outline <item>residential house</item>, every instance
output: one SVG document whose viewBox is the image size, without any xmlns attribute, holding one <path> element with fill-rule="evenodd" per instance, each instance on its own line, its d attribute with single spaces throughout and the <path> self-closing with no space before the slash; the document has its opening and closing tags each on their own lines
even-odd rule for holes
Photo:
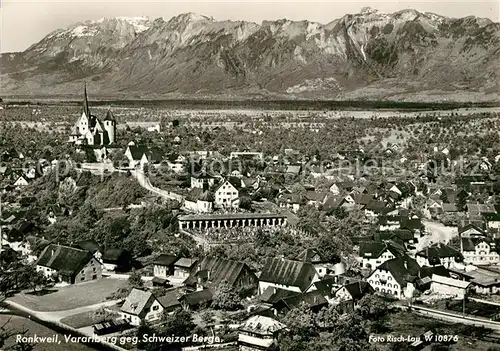
<svg viewBox="0 0 500 351">
<path fill-rule="evenodd" d="M 489 214 L 484 214 L 484 218 L 486 222 L 486 226 L 488 231 L 496 233 L 500 232 L 500 214 L 498 213 L 487 213 Z"/>
<path fill-rule="evenodd" d="M 376 292 L 390 294 L 400 299 L 412 297 L 415 289 L 415 283 L 420 267 L 415 260 L 407 256 L 402 256 L 384 262 L 373 271 L 367 279 L 367 280 Z"/>
<path fill-rule="evenodd" d="M 164 278 L 174 275 L 174 263 L 179 259 L 177 256 L 169 254 L 162 254 L 153 261 L 153 273 L 155 277 Z"/>
<path fill-rule="evenodd" d="M 362 260 L 362 267 L 367 268 L 371 270 L 375 269 L 386 261 L 391 260 L 404 255 L 404 248 L 392 241 L 387 242 L 361 242 L 359 249 L 359 255 Z"/>
<path fill-rule="evenodd" d="M 334 296 L 333 300 L 334 304 L 339 306 L 341 311 L 346 311 L 344 312 L 353 311 L 357 306 L 359 301 L 365 296 L 374 293 L 375 291 L 371 285 L 367 282 L 363 281 L 356 281 L 354 282 L 350 282 L 337 289 L 333 294 Z"/>
<path fill-rule="evenodd" d="M 197 263 L 197 260 L 191 258 L 187 258 L 183 257 L 175 261 L 173 265 L 174 277 L 179 278 L 185 279 L 189 277 L 193 271 Z"/>
<path fill-rule="evenodd" d="M 182 307 L 180 302 L 179 299 L 180 298 L 182 294 L 180 289 L 179 288 L 175 288 L 173 289 L 168 289 L 162 296 L 158 296 L 157 299 L 160 304 L 163 308 L 163 313 L 167 313 L 171 314 L 172 313 L 176 310 Z"/>
<path fill-rule="evenodd" d="M 330 192 L 334 195 L 340 195 L 342 192 L 347 191 L 351 191 L 354 187 L 354 183 L 351 181 L 346 181 L 344 182 L 336 182 L 331 185 L 329 189 Z"/>
<path fill-rule="evenodd" d="M 191 183 L 191 189 L 196 188 L 205 189 L 203 190 L 209 189 L 216 184 L 217 176 L 203 169 L 199 172 L 194 172 L 191 176 L 190 185 Z"/>
<path fill-rule="evenodd" d="M 275 350 L 278 346 L 278 333 L 281 331 L 286 329 L 287 326 L 270 317 L 255 315 L 246 320 L 238 330 L 238 347 L 240 351 L 267 350 Z"/>
<path fill-rule="evenodd" d="M 281 258 L 268 258 L 259 277 L 259 294 L 261 294 L 270 286 L 282 289 L 294 291 L 302 293 L 306 291 L 313 282 L 319 280 L 315 267 L 309 262 L 298 261 Z"/>
<path fill-rule="evenodd" d="M 458 226 L 458 232 L 459 236 L 463 238 L 474 237 L 485 237 L 486 235 L 486 225 L 484 222 L 480 221 L 481 222 L 473 221 L 475 222 L 467 221 L 461 221 Z"/>
<path fill-rule="evenodd" d="M 377 200 L 371 200 L 364 208 L 365 215 L 368 217 L 373 218 L 386 213 L 389 209 L 386 202 Z"/>
<path fill-rule="evenodd" d="M 305 197 L 308 205 L 312 205 L 318 208 L 320 206 L 324 205 L 328 197 L 328 193 L 322 192 L 311 191 L 307 191 Z"/>
<path fill-rule="evenodd" d="M 323 308 L 328 306 L 328 302 L 319 290 L 309 291 L 310 292 L 299 293 L 291 296 L 285 297 L 277 301 L 273 305 L 273 309 L 279 313 L 284 314 L 288 313 L 291 309 L 297 308 L 305 304 L 307 305 L 309 309 L 316 313 Z"/>
<path fill-rule="evenodd" d="M 233 181 L 226 180 L 220 184 L 215 191 L 215 206 L 222 208 L 239 208 L 239 184 Z"/>
<path fill-rule="evenodd" d="M 300 173 L 302 169 L 302 167 L 299 163 L 299 165 L 295 164 L 291 164 L 289 165 L 288 165 L 285 171 L 286 174 L 289 174 L 294 176 L 298 176 Z"/>
<path fill-rule="evenodd" d="M 288 209 L 294 213 L 297 213 L 301 206 L 301 205 L 305 203 L 305 201 L 301 195 L 297 194 L 282 194 L 278 199 L 278 203 L 280 208 Z"/>
<path fill-rule="evenodd" d="M 469 203 L 467 205 L 466 203 L 466 208 L 468 216 L 471 218 L 479 217 L 485 214 L 492 214 L 496 213 L 496 209 L 493 205 L 476 203 L 477 204 Z"/>
<path fill-rule="evenodd" d="M 207 190 L 200 188 L 192 188 L 184 200 L 184 207 L 186 210 L 198 213 L 209 213 L 213 211 L 213 207 L 214 199 L 213 195 Z"/>
<path fill-rule="evenodd" d="M 497 251 L 498 249 L 496 243 L 491 239 L 484 237 L 461 237 L 461 251 L 463 255 L 464 259 L 464 263 L 478 265 L 492 265 L 500 263 L 500 257 Z"/>
<path fill-rule="evenodd" d="M 157 321 L 161 318 L 164 308 L 151 292 L 133 288 L 125 300 L 125 301 L 120 309 L 121 316 L 133 326 L 139 326 L 142 320 L 149 322 Z"/>
<path fill-rule="evenodd" d="M 18 188 L 26 186 L 29 184 L 28 181 L 24 175 L 19 175 L 21 176 L 18 176 L 13 184 L 13 187 Z"/>
<path fill-rule="evenodd" d="M 435 243 L 416 253 L 416 257 L 417 263 L 421 266 L 437 266 L 442 265 L 447 268 L 453 267 L 457 263 L 463 262 L 464 258 L 460 251 L 454 248 L 442 243 Z"/>
<path fill-rule="evenodd" d="M 297 261 L 298 260 L 311 263 L 315 268 L 317 272 L 319 278 L 323 277 L 331 271 L 334 270 L 334 265 L 326 259 L 323 256 L 316 248 L 311 248 L 303 250 L 297 257 Z"/>
<path fill-rule="evenodd" d="M 42 251 L 36 263 L 36 271 L 43 272 L 46 277 L 56 277 L 59 281 L 71 284 L 100 279 L 102 276 L 102 270 L 100 262 L 88 251 L 66 246 L 50 244 Z"/>
<path fill-rule="evenodd" d="M 139 167 L 143 168 L 145 164 L 153 163 L 157 163 L 161 161 L 161 157 L 159 153 L 154 150 L 150 150 L 147 146 L 143 145 L 136 145 L 133 143 L 129 143 L 125 152 L 125 157 L 128 159 L 130 168 L 134 168 Z"/>
<path fill-rule="evenodd" d="M 178 299 L 182 307 L 186 310 L 195 310 L 201 306 L 206 306 L 210 305 L 214 295 L 213 289 L 204 289 L 196 291 L 183 295 Z"/>
</svg>

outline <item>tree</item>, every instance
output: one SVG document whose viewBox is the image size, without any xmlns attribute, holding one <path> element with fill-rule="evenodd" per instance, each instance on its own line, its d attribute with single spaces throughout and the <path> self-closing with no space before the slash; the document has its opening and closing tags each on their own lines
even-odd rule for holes
<svg viewBox="0 0 500 351">
<path fill-rule="evenodd" d="M 337 324 L 340 315 L 339 314 L 336 308 L 336 306 L 330 305 L 330 306 L 322 308 L 318 313 L 316 316 L 316 324 L 320 327 L 324 329 L 332 330 Z"/>
<path fill-rule="evenodd" d="M 288 327 L 290 334 L 294 336 L 294 340 L 295 339 L 306 341 L 317 335 L 318 335 L 318 329 L 315 321 L 315 317 L 308 304 L 304 304 L 299 307 L 291 309 L 286 315 L 283 319 L 283 323 Z"/>
<path fill-rule="evenodd" d="M 241 308 L 241 300 L 238 294 L 226 281 L 222 281 L 217 288 L 213 297 L 212 303 L 212 307 L 215 309 L 227 310 L 232 311 Z"/>
<path fill-rule="evenodd" d="M 134 270 L 130 275 L 128 279 L 128 282 L 132 287 L 140 289 L 141 288 L 144 286 L 144 283 L 142 279 L 140 274 L 136 271 Z"/>
<path fill-rule="evenodd" d="M 382 318 L 387 315 L 388 311 L 388 305 L 386 301 L 375 295 L 366 295 L 358 302 L 359 309 L 359 313 L 364 319 L 373 320 L 378 320 Z"/>
<path fill-rule="evenodd" d="M 193 320 L 192 316 L 190 312 L 183 309 L 179 309 L 172 314 L 164 313 L 162 317 L 162 322 L 161 330 L 162 334 L 170 336 L 172 335 L 179 336 L 186 336 L 191 335 L 192 331 L 196 326 Z"/>
</svg>

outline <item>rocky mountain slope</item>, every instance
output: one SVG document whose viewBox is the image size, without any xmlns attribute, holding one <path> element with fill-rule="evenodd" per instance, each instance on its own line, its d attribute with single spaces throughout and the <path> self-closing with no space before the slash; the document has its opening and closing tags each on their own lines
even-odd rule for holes
<svg viewBox="0 0 500 351">
<path fill-rule="evenodd" d="M 161 97 L 200 96 L 278 98 L 383 99 L 398 100 L 498 100 L 500 63 L 500 24 L 482 18 L 470 17 L 455 19 L 409 10 L 386 14 L 365 8 L 361 13 L 342 17 L 327 24 L 288 20 L 266 21 L 261 24 L 238 21 L 219 21 L 192 13 L 179 15 L 169 20 L 140 18 L 113 18 L 76 24 L 65 30 L 57 30 L 23 52 L 1 54 L 1 94 L 57 94 L 80 93 L 83 80 L 89 81 L 89 90 L 95 94 L 122 94 L 126 96 Z"/>
</svg>

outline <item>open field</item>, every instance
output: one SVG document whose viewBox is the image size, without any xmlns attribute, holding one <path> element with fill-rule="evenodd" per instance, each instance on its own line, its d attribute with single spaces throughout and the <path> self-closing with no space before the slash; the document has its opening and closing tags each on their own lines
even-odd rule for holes
<svg viewBox="0 0 500 351">
<path fill-rule="evenodd" d="M 484 318 L 491 319 L 496 316 L 500 313 L 500 306 L 489 304 L 482 303 L 477 301 L 469 300 L 465 305 L 465 312 L 466 314 Z M 462 301 L 451 301 L 448 306 L 449 307 L 444 306 L 446 310 L 461 313 L 463 312 L 463 305 Z"/>
<path fill-rule="evenodd" d="M 127 285 L 127 281 L 123 280 L 107 278 L 104 278 L 99 280 L 77 284 L 60 288 L 56 291 L 42 296 L 33 295 L 28 293 L 21 293 L 11 298 L 11 300 L 28 308 L 37 311 L 51 312 L 56 311 L 62 311 L 95 304 L 106 301 L 106 297 L 117 291 L 120 288 Z"/>
<path fill-rule="evenodd" d="M 50 329 L 25 318 L 17 316 L 0 315 L 0 325 L 7 323 L 6 328 L 9 330 L 13 329 L 14 330 L 20 332 L 27 330 L 26 336 L 51 337 L 54 335 L 59 335 L 60 344 L 54 343 L 42 343 L 34 344 L 34 351 L 88 351 L 93 349 L 82 344 L 66 344 L 62 335 L 57 333 Z M 7 348 L 15 344 L 15 337 L 12 337 L 7 340 L 4 346 Z"/>
<path fill-rule="evenodd" d="M 95 311 L 89 311 L 80 313 L 63 318 L 59 321 L 62 323 L 77 329 L 89 326 L 111 320 L 118 317 L 120 315 L 117 313 L 110 313 L 106 312 L 102 313 L 96 313 L 104 311 L 102 309 Z"/>
</svg>

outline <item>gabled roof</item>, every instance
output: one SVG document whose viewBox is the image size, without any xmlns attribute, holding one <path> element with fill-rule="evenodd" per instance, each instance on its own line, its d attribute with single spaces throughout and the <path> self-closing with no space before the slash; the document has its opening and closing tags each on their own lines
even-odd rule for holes
<svg viewBox="0 0 500 351">
<path fill-rule="evenodd" d="M 375 200 L 371 200 L 365 207 L 366 210 L 369 210 L 377 213 L 381 213 L 386 209 L 387 205 L 387 203 L 383 201 Z"/>
<path fill-rule="evenodd" d="M 146 154 L 146 156 L 149 152 L 149 148 L 147 146 L 141 145 L 129 145 L 128 148 L 130 151 L 131 156 L 133 160 L 138 161 L 140 161 L 143 155 Z"/>
<path fill-rule="evenodd" d="M 46 247 L 40 255 L 36 264 L 41 266 L 50 268 L 67 275 L 76 276 L 81 269 L 93 258 L 92 254 L 88 251 L 66 246 L 51 244 Z"/>
<path fill-rule="evenodd" d="M 320 202 L 321 203 L 324 201 L 327 196 L 327 193 L 323 192 L 309 191 L 307 191 L 305 196 L 308 201 Z"/>
<path fill-rule="evenodd" d="M 101 248 L 100 246 L 96 241 L 91 239 L 92 240 L 85 240 L 77 242 L 75 245 L 77 248 L 91 252 L 93 254 L 96 252 L 101 250 Z"/>
<path fill-rule="evenodd" d="M 167 290 L 163 296 L 157 297 L 158 302 L 166 309 L 170 309 L 174 307 L 180 307 L 180 303 L 178 299 L 181 292 L 177 289 L 173 289 L 171 290 Z"/>
<path fill-rule="evenodd" d="M 102 258 L 103 262 L 108 263 L 113 263 L 118 261 L 122 256 L 127 254 L 129 252 L 125 250 L 120 248 L 108 248 L 104 250 L 102 254 Z"/>
<path fill-rule="evenodd" d="M 364 281 L 356 281 L 358 282 L 353 282 L 346 285 L 344 287 L 355 301 L 359 300 L 366 295 L 374 292 L 374 290 L 368 282 Z"/>
<path fill-rule="evenodd" d="M 123 312 L 141 317 L 141 318 L 145 316 L 148 310 L 155 300 L 155 298 L 151 292 L 137 289 L 134 287 L 125 300 L 125 301 L 120 310 Z"/>
<path fill-rule="evenodd" d="M 424 266 L 420 268 L 418 275 L 421 278 L 428 277 L 432 277 L 433 274 L 442 276 L 446 277 L 450 277 L 449 271 L 443 265 L 439 265 L 437 266 Z"/>
<path fill-rule="evenodd" d="M 280 300 L 299 294 L 298 292 L 282 289 L 277 288 L 273 286 L 268 286 L 258 298 L 262 301 L 268 303 L 273 304 L 279 301 Z"/>
<path fill-rule="evenodd" d="M 332 296 L 332 288 L 336 287 L 338 284 L 339 279 L 341 279 L 341 275 L 336 277 L 325 277 L 321 280 L 314 283 L 313 284 L 317 291 L 318 291 L 324 296 Z"/>
<path fill-rule="evenodd" d="M 433 283 L 437 283 L 450 286 L 455 287 L 462 289 L 466 289 L 472 283 L 463 280 L 455 279 L 434 274 L 431 279 Z"/>
<path fill-rule="evenodd" d="M 277 332 L 286 328 L 286 325 L 272 318 L 265 316 L 256 315 L 251 317 L 245 321 L 239 330 L 249 332 L 255 334 L 272 336 L 276 334 Z"/>
<path fill-rule="evenodd" d="M 172 265 L 176 260 L 177 262 L 178 257 L 174 255 L 168 254 L 162 254 L 152 262 L 154 263 L 152 264 L 164 266 L 168 266 Z"/>
<path fill-rule="evenodd" d="M 211 257 L 205 257 L 200 263 L 198 267 L 198 271 L 209 271 L 209 283 L 215 286 L 219 285 L 222 281 L 226 281 L 230 286 L 234 286 L 241 273 L 246 270 L 250 271 L 249 267 L 245 263 L 221 258 Z M 186 283 L 194 283 L 197 273 L 194 273 L 189 276 Z"/>
<path fill-rule="evenodd" d="M 323 263 L 328 262 L 318 250 L 319 249 L 313 248 L 308 248 L 303 251 L 297 256 L 297 260 L 300 260 L 305 262 L 309 262 L 314 264 L 319 263 Z"/>
<path fill-rule="evenodd" d="M 283 285 L 295 286 L 300 287 L 302 291 L 305 291 L 311 283 L 316 271 L 314 267 L 311 263 L 291 260 L 282 258 L 268 258 L 264 266 L 259 279 L 261 281 L 275 283 Z"/>
<path fill-rule="evenodd" d="M 494 241 L 490 240 L 489 238 L 483 237 L 462 237 L 461 240 L 462 247 L 462 251 L 475 251 L 475 247 L 479 244 L 483 242 L 489 245 L 491 250 L 494 250 L 496 246 Z"/>
<path fill-rule="evenodd" d="M 387 271 L 391 273 L 394 278 L 402 287 L 407 285 L 405 284 L 414 280 L 418 275 L 420 268 L 417 262 L 413 259 L 405 255 L 394 259 L 389 260 L 381 264 L 372 274 L 373 275 L 376 271 L 381 270 Z"/>
<path fill-rule="evenodd" d="M 441 243 L 436 243 L 416 253 L 416 255 L 426 258 L 431 262 L 439 263 L 442 258 L 463 258 L 462 254 L 457 250 L 445 244 Z"/>
<path fill-rule="evenodd" d="M 360 244 L 359 255 L 364 258 L 370 258 L 368 259 L 376 258 L 380 257 L 384 252 L 389 251 L 396 257 L 402 256 L 405 248 L 398 247 L 400 246 L 391 241 L 386 242 L 361 242 Z"/>
<path fill-rule="evenodd" d="M 315 290 L 309 292 L 292 296 L 285 298 L 278 302 L 274 304 L 276 305 L 283 304 L 290 309 L 301 306 L 301 305 L 306 304 L 313 308 L 320 306 L 327 306 L 328 302 L 322 294 L 319 291 Z"/>
<path fill-rule="evenodd" d="M 214 293 L 211 289 L 206 289 L 194 292 L 184 295 L 179 298 L 179 301 L 187 304 L 190 306 L 196 306 L 200 304 L 212 301 Z"/>
<path fill-rule="evenodd" d="M 191 268 L 195 265 L 197 261 L 195 259 L 182 257 L 175 261 L 174 266 L 178 267 Z"/>
<path fill-rule="evenodd" d="M 422 222 L 420 218 L 415 218 L 403 217 L 401 218 L 400 227 L 402 229 L 420 230 L 425 227 Z"/>
<path fill-rule="evenodd" d="M 457 206 L 453 203 L 443 203 L 442 208 L 444 212 L 458 212 L 458 210 Z"/>
</svg>

